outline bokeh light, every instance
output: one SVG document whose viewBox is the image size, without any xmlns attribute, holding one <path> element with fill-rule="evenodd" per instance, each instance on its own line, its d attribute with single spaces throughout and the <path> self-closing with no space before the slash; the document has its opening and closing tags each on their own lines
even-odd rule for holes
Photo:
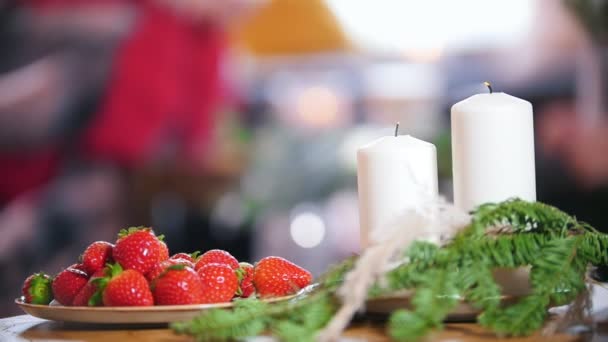
<svg viewBox="0 0 608 342">
<path fill-rule="evenodd" d="M 295 111 L 298 116 L 298 121 L 312 128 L 332 127 L 340 121 L 340 99 L 337 93 L 333 90 L 326 86 L 319 85 L 306 88 L 302 90 L 296 95 L 295 104 Z"/>
<path fill-rule="evenodd" d="M 304 248 L 313 248 L 319 245 L 324 239 L 326 231 L 326 227 L 324 221 L 318 214 L 311 212 L 302 212 L 296 215 L 295 215 L 290 224 L 290 233 L 292 238 L 296 244 Z"/>
</svg>

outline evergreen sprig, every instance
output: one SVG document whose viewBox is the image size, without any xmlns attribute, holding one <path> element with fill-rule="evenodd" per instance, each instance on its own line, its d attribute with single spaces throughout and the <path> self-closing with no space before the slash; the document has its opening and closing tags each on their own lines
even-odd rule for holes
<svg viewBox="0 0 608 342">
<path fill-rule="evenodd" d="M 391 314 L 387 325 L 388 333 L 394 340 L 415 341 L 435 329 L 440 329 L 445 318 L 462 299 L 481 310 L 477 322 L 502 336 L 529 335 L 544 324 L 549 306 L 569 303 L 585 289 L 585 277 L 589 265 L 608 264 L 608 236 L 556 208 L 540 203 L 532 203 L 514 199 L 502 203 L 481 205 L 472 215 L 471 224 L 455 236 L 453 240 L 441 248 L 427 242 L 414 242 L 403 257 L 404 263 L 385 274 L 385 278 L 370 290 L 369 297 L 383 296 L 404 289 L 412 290 L 411 309 L 397 310 Z M 238 301 L 234 310 L 212 310 L 189 322 L 171 325 L 177 332 L 194 335 L 199 341 L 236 339 L 268 332 L 285 341 L 313 341 L 317 332 L 325 326 L 339 307 L 339 301 L 334 297 L 335 291 L 342 283 L 345 275 L 354 265 L 355 258 L 349 258 L 318 279 L 318 285 L 311 291 L 298 296 L 292 301 L 270 304 L 254 299 Z M 496 268 L 517 268 L 530 267 L 531 293 L 508 305 L 503 304 L 500 286 L 492 275 Z"/>
<path fill-rule="evenodd" d="M 212 310 L 205 314 L 199 316 L 188 322 L 183 322 L 171 324 L 174 331 L 178 333 L 196 336 L 198 341 L 230 340 L 236 336 L 254 336 L 263 332 L 266 327 L 267 316 L 269 304 L 261 301 L 248 299 L 237 301 L 232 311 L 224 310 Z"/>
<path fill-rule="evenodd" d="M 235 306 L 233 310 L 217 309 L 208 310 L 189 322 L 179 322 L 171 324 L 171 328 L 177 333 L 194 336 L 199 341 L 226 341 L 258 335 L 263 332 L 270 332 L 285 341 L 313 341 L 316 333 L 328 323 L 337 309 L 338 304 L 332 294 L 341 283 L 346 273 L 353 267 L 355 258 L 350 258 L 329 269 L 324 275 L 319 278 L 319 283 L 308 289 L 304 289 L 296 298 L 284 302 L 270 303 L 253 298 L 235 301 Z"/>
</svg>

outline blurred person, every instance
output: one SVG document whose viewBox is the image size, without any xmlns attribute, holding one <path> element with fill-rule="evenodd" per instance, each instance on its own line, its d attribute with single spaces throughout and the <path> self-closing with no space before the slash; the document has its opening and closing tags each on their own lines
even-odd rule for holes
<svg viewBox="0 0 608 342">
<path fill-rule="evenodd" d="M 591 191 L 595 189 L 608 188 L 608 122 L 608 24 L 606 15 L 608 8 L 607 2 L 582 0 L 563 1 L 570 16 L 577 26 L 572 31 L 579 35 L 574 44 L 575 70 L 574 97 L 569 100 L 559 99 L 550 103 L 544 108 L 539 127 L 540 138 L 545 152 L 550 156 L 562 159 L 580 186 L 585 190 Z"/>
<path fill-rule="evenodd" d="M 209 162 L 205 158 L 213 137 L 214 114 L 222 94 L 220 68 L 225 48 L 224 26 L 259 5 L 258 0 L 180 0 L 111 0 L 105 1 L 75 0 L 14 0 L 0 2 L 0 118 L 0 235 L 0 270 L 3 295 L 0 316 L 16 312 L 9 302 L 18 292 L 20 283 L 28 273 L 42 269 L 52 274 L 73 262 L 87 243 L 97 239 L 112 240 L 128 218 L 128 181 L 134 171 L 154 165 L 165 168 L 180 166 L 187 169 L 203 169 Z"/>
<path fill-rule="evenodd" d="M 608 119 L 606 115 L 597 121 L 592 123 L 587 122 L 577 111 L 574 103 L 570 101 L 555 101 L 545 107 L 539 122 L 539 137 L 544 153 L 550 157 L 561 159 L 570 171 L 582 190 L 591 190 L 608 186 Z"/>
<path fill-rule="evenodd" d="M 607 88 L 608 84 L 607 24 L 605 16 L 607 6 L 606 2 L 582 0 L 566 0 L 562 1 L 538 0 L 536 4 L 537 19 L 525 45 L 515 49 L 501 59 L 501 63 L 507 65 L 514 94 L 531 99 L 535 108 L 535 124 L 537 148 L 537 175 L 538 199 L 556 206 L 603 231 L 608 231 L 608 216 L 605 209 L 608 198 L 608 128 Z"/>
<path fill-rule="evenodd" d="M 85 7 L 70 12 L 37 2 L 5 1 L 0 13 L 0 41 L 3 47 L 0 52 L 0 232 L 4 237 L 0 243 L 0 273 L 2 277 L 2 314 L 14 312 L 13 306 L 6 302 L 14 295 L 26 273 L 36 269 L 49 267 L 50 272 L 56 271 L 55 265 L 71 261 L 69 256 L 75 253 L 66 247 L 79 245 L 85 235 L 108 232 L 107 224 L 120 224 L 116 206 L 120 204 L 118 189 L 119 180 L 115 172 L 105 167 L 85 166 L 74 151 L 79 135 L 94 111 L 111 67 L 111 61 L 118 42 L 126 33 L 132 19 L 117 6 L 99 7 L 95 14 Z"/>
</svg>

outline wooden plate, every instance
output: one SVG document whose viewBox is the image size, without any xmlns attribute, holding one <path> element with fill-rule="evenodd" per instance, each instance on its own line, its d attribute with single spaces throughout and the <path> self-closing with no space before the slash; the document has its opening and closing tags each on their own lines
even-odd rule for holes
<svg viewBox="0 0 608 342">
<path fill-rule="evenodd" d="M 501 291 L 501 302 L 508 305 L 515 303 L 518 299 L 531 293 L 531 285 L 529 279 L 530 270 L 529 267 L 520 267 L 515 269 L 507 268 L 497 268 L 493 270 L 493 276 L 496 282 L 500 285 Z M 397 309 L 411 309 L 411 298 L 414 292 L 405 290 L 396 292 L 390 295 L 380 297 L 368 300 L 366 303 L 366 312 L 372 314 L 388 314 Z M 481 311 L 473 306 L 461 300 L 448 316 L 445 320 L 454 322 L 463 321 L 475 321 Z"/>
<path fill-rule="evenodd" d="M 367 300 L 365 310 L 366 314 L 379 315 L 387 315 L 398 309 L 411 309 L 411 299 L 413 292 L 409 291 L 403 291 L 397 293 Z M 451 322 L 462 322 L 475 321 L 481 311 L 473 306 L 463 301 L 461 301 L 450 313 L 446 318 L 446 321 Z M 506 304 L 514 303 L 519 298 L 515 296 L 502 296 L 501 301 Z"/>
<path fill-rule="evenodd" d="M 163 306 L 135 307 L 71 307 L 56 305 L 39 305 L 24 303 L 21 297 L 14 302 L 26 313 L 39 318 L 57 321 L 87 323 L 118 324 L 155 324 L 189 320 L 197 316 L 202 312 L 211 309 L 220 308 L 224 308 L 228 309 L 234 306 L 234 302 L 214 304 L 179 305 Z M 277 302 L 287 300 L 296 296 L 294 295 L 290 296 L 268 299 L 267 302 Z"/>
</svg>

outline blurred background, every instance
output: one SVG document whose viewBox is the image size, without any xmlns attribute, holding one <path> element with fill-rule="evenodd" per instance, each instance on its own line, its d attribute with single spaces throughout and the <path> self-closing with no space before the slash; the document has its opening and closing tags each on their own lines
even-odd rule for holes
<svg viewBox="0 0 608 342">
<path fill-rule="evenodd" d="M 449 110 L 452 104 L 484 90 L 483 81 L 491 81 L 495 89 L 532 101 L 535 112 L 538 199 L 557 206 L 608 232 L 608 127 L 606 101 L 608 82 L 608 8 L 606 1 L 582 0 L 441 1 L 283 0 L 0 0 L 0 317 L 19 313 L 14 303 L 26 275 L 39 270 L 52 274 L 77 261 L 79 254 L 94 240 L 114 241 L 119 228 L 148 224 L 164 235 L 172 252 L 223 248 L 242 260 L 254 262 L 265 255 L 281 255 L 319 274 L 326 266 L 359 251 L 359 237 L 356 180 L 356 148 L 378 137 L 392 133 L 397 120 L 402 132 L 437 144 L 441 193 L 451 200 Z"/>
</svg>

